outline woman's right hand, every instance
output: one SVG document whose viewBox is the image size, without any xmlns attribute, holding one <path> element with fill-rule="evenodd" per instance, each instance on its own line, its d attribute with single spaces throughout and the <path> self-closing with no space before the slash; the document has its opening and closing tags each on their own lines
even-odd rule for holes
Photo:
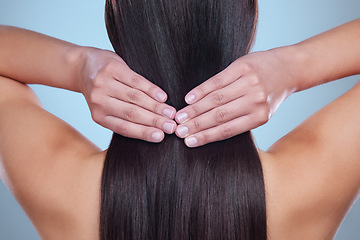
<svg viewBox="0 0 360 240">
<path fill-rule="evenodd" d="M 167 94 L 161 89 L 143 77 L 131 70 L 125 62 L 116 54 L 110 51 L 93 48 L 84 48 L 85 63 L 82 69 L 80 79 L 80 88 L 82 93 L 85 97 L 90 109 L 93 120 L 104 127 L 126 137 L 141 139 L 150 142 L 161 142 L 164 138 L 164 133 L 173 134 L 177 126 L 174 119 L 176 112 L 175 108 L 164 103 L 167 98 Z"/>
</svg>

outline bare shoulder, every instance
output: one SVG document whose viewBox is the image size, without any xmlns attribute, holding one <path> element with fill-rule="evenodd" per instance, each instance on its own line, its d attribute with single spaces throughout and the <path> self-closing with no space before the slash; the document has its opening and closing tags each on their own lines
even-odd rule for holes
<svg viewBox="0 0 360 240">
<path fill-rule="evenodd" d="M 87 186 L 87 190 L 80 190 L 86 186 L 86 180 L 93 178 L 89 183 L 97 184 L 95 197 L 99 195 L 99 179 L 101 175 L 102 160 L 93 157 L 103 153 L 98 148 L 72 127 L 62 120 L 44 110 L 36 96 L 28 86 L 0 76 L 0 166 L 2 170 L 0 176 L 28 215 L 36 227 L 46 223 L 53 224 L 57 221 L 66 222 L 61 220 L 64 212 L 69 212 L 70 206 L 80 207 L 78 199 L 92 196 L 87 193 L 92 189 Z M 47 234 L 43 228 L 40 232 Z M 62 227 L 66 229 L 65 225 L 58 224 Z"/>
<path fill-rule="evenodd" d="M 359 106 L 360 100 L 360 85 L 358 82 L 352 89 L 317 112 L 288 134 L 278 141 L 265 153 L 268 159 L 264 163 L 265 178 L 267 182 L 269 210 L 279 210 L 284 212 L 282 219 L 275 213 L 269 215 L 276 219 L 277 224 L 286 222 L 291 225 L 296 226 L 299 232 L 303 226 L 304 232 L 321 232 L 321 236 L 326 236 L 328 240 L 334 235 L 344 216 L 353 202 L 357 198 L 360 187 L 360 110 Z M 279 198 L 278 202 L 272 201 Z"/>
</svg>

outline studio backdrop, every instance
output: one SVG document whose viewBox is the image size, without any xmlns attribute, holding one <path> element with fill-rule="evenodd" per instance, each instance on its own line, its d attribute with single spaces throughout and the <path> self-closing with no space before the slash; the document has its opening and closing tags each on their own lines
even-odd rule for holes
<svg viewBox="0 0 360 240">
<path fill-rule="evenodd" d="M 104 19 L 104 0 L 91 1 L 83 0 L 64 0 L 60 1 L 36 0 L 0 0 L 0 24 L 20 27 L 36 31 L 77 44 L 112 50 L 111 45 L 107 37 Z M 256 38 L 252 51 L 259 51 L 295 43 L 354 19 L 360 17 L 360 0 L 259 0 L 259 20 Z M 269 122 L 254 131 L 256 142 L 261 149 L 265 150 L 273 143 L 288 132 L 313 113 L 351 88 L 360 76 L 353 76 L 344 81 L 337 81 L 292 95 L 283 103 Z M 63 90 L 40 86 L 32 86 L 41 100 L 46 110 L 68 122 L 101 148 L 106 149 L 110 141 L 111 132 L 93 122 L 85 100 L 82 95 Z M 40 239 L 31 223 L 4 184 L 0 180 L 0 240 L 36 240 Z M 353 240 L 360 239 L 360 201 L 358 201 L 347 215 L 336 236 L 335 240 Z"/>
</svg>

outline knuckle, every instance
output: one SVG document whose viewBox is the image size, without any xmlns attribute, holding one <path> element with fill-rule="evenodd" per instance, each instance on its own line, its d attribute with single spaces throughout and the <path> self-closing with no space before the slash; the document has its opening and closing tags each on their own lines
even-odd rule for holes
<svg viewBox="0 0 360 240">
<path fill-rule="evenodd" d="M 155 85 L 151 84 L 148 89 L 147 92 L 149 94 L 153 92 L 159 91 L 158 90 L 159 88 Z"/>
<path fill-rule="evenodd" d="M 150 137 L 148 137 L 152 135 L 148 132 L 150 131 L 142 131 L 142 139 L 145 139 L 143 140 L 148 139 L 150 140 Z"/>
<path fill-rule="evenodd" d="M 201 127 L 199 122 L 195 120 L 194 119 L 193 124 L 194 129 L 197 133 L 197 131 L 201 130 Z"/>
<path fill-rule="evenodd" d="M 106 63 L 104 65 L 104 70 L 107 71 L 113 71 L 111 70 L 116 69 L 118 63 L 112 59 L 110 60 Z"/>
<path fill-rule="evenodd" d="M 155 104 L 154 102 L 153 109 L 152 107 L 153 112 L 157 113 L 160 112 L 160 111 L 162 104 L 157 102 Z"/>
<path fill-rule="evenodd" d="M 254 75 L 250 77 L 249 80 L 251 85 L 255 87 L 259 86 L 260 84 L 260 78 L 256 75 Z"/>
<path fill-rule="evenodd" d="M 224 81 L 221 77 L 217 76 L 216 76 L 212 79 L 212 83 L 213 87 L 217 88 L 221 88 L 223 85 Z"/>
<path fill-rule="evenodd" d="M 92 83 L 95 88 L 99 88 L 103 87 L 105 77 L 105 73 L 101 72 L 99 73 L 95 76 L 92 77 Z"/>
<path fill-rule="evenodd" d="M 222 105 L 224 102 L 224 95 L 220 93 L 216 93 L 218 94 L 214 94 L 212 97 L 212 100 L 214 104 L 218 105 Z"/>
<path fill-rule="evenodd" d="M 158 118 L 156 117 L 152 119 L 152 122 L 153 126 L 158 127 L 160 124 L 161 120 Z"/>
<path fill-rule="evenodd" d="M 141 80 L 142 80 L 140 76 L 136 75 L 133 75 L 130 80 L 130 86 L 133 88 L 138 88 L 140 86 L 141 82 Z"/>
<path fill-rule="evenodd" d="M 136 115 L 136 110 L 134 108 L 130 108 L 124 111 L 124 115 L 125 119 L 129 120 L 130 121 L 134 120 Z"/>
<path fill-rule="evenodd" d="M 116 132 L 121 135 L 125 137 L 128 137 L 129 136 L 128 125 L 129 124 L 123 123 L 122 123 L 116 127 Z"/>
<path fill-rule="evenodd" d="M 133 103 L 137 103 L 139 99 L 139 94 L 136 92 L 134 91 L 129 92 L 127 94 L 128 102 Z"/>
<path fill-rule="evenodd" d="M 222 139 L 227 139 L 232 137 L 233 135 L 233 129 L 232 131 L 231 127 L 227 126 L 223 126 L 220 130 L 220 133 L 222 137 Z"/>
<path fill-rule="evenodd" d="M 105 74 L 112 71 L 113 69 L 112 62 L 107 62 L 109 63 L 104 64 L 101 69 L 100 72 L 101 74 Z"/>
<path fill-rule="evenodd" d="M 196 137 L 201 144 L 205 144 L 209 143 L 209 138 L 208 133 L 201 133 L 196 136 Z"/>
<path fill-rule="evenodd" d="M 190 108 L 194 115 L 196 116 L 201 113 L 200 112 L 200 111 L 197 105 L 193 104 L 195 105 L 190 105 Z"/>
<path fill-rule="evenodd" d="M 216 113 L 216 118 L 215 118 L 217 123 L 221 123 L 226 121 L 228 119 L 228 115 L 227 115 L 226 111 L 222 110 L 218 110 Z"/>
<path fill-rule="evenodd" d="M 260 124 L 266 124 L 264 123 L 268 122 L 269 118 L 269 109 L 266 107 L 263 108 L 259 111 L 257 116 L 257 120 L 259 123 Z"/>
<path fill-rule="evenodd" d="M 206 90 L 203 86 L 199 86 L 197 89 L 200 93 L 201 95 L 205 95 L 206 94 Z"/>
<path fill-rule="evenodd" d="M 266 92 L 264 88 L 260 87 L 257 92 L 256 94 L 257 102 L 260 103 L 266 103 L 267 101 L 267 96 Z"/>
<path fill-rule="evenodd" d="M 101 125 L 100 121 L 101 123 L 102 114 L 99 112 L 101 111 L 93 110 L 91 113 L 92 118 L 96 123 Z"/>
<path fill-rule="evenodd" d="M 102 75 L 100 76 L 105 76 L 110 74 L 115 71 L 116 71 L 117 67 L 117 64 L 113 61 L 111 61 L 105 64 L 104 65 L 101 70 L 99 74 L 99 76 Z"/>
<path fill-rule="evenodd" d="M 241 68 L 242 71 L 246 72 L 246 73 L 251 71 L 253 68 L 252 64 L 246 61 L 243 61 L 242 58 L 240 58 L 236 60 L 237 64 L 239 64 Z"/>
<path fill-rule="evenodd" d="M 89 100 L 90 104 L 95 105 L 99 105 L 101 102 L 101 94 L 99 94 L 99 92 L 95 90 L 91 92 L 89 96 Z"/>
</svg>

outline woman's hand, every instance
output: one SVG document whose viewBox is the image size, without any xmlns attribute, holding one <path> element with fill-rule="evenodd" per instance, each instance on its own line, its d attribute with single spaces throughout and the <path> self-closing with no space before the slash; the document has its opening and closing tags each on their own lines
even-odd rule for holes
<svg viewBox="0 0 360 240">
<path fill-rule="evenodd" d="M 131 70 L 123 60 L 119 56 L 112 52 L 93 48 L 85 48 L 85 64 L 82 69 L 80 87 L 81 91 L 85 97 L 90 108 L 93 120 L 99 124 L 119 134 L 127 137 L 140 139 L 151 142 L 161 142 L 164 137 L 164 133 L 172 134 L 176 128 L 176 124 L 173 120 L 176 113 L 174 108 L 164 103 L 167 98 L 166 93 L 157 86 Z"/>
<path fill-rule="evenodd" d="M 189 105 L 177 113 L 175 118 L 179 125 L 176 130 L 176 135 L 185 139 L 185 144 L 190 147 L 197 147 L 212 142 L 226 139 L 250 130 L 266 123 L 276 110 L 283 100 L 296 90 L 295 80 L 292 76 L 293 68 L 288 64 L 289 54 L 285 48 L 281 48 L 262 52 L 258 52 L 247 55 L 236 60 L 224 70 L 192 90 L 186 95 L 185 100 Z"/>
</svg>

